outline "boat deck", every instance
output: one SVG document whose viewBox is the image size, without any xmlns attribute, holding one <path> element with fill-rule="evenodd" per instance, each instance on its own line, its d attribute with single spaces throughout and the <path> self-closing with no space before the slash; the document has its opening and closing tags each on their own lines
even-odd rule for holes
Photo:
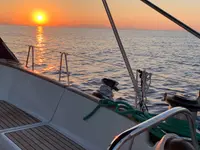
<svg viewBox="0 0 200 150">
<path fill-rule="evenodd" d="M 27 125 L 41 122 L 41 121 L 25 112 L 13 105 L 1 100 L 0 103 L 0 130 L 11 128 Z"/>
<path fill-rule="evenodd" d="M 84 148 L 83 148 L 71 140 L 60 133 L 54 129 L 46 125 L 38 127 L 23 130 L 9 133 L 5 134 L 6 136 L 20 148 L 23 150 L 84 150 Z"/>
<path fill-rule="evenodd" d="M 9 141 L 14 144 L 17 148 L 17 149 L 28 150 L 83 150 L 85 149 L 67 137 L 48 125 L 44 125 L 40 120 L 32 116 L 24 111 L 9 103 L 4 101 L 0 101 L 0 130 L 2 134 L 4 134 L 8 141 Z M 37 123 L 37 126 L 33 126 L 36 125 Z"/>
</svg>

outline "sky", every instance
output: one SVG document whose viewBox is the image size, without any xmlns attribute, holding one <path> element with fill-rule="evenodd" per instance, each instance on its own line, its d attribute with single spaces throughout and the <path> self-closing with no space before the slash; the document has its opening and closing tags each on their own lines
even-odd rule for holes
<svg viewBox="0 0 200 150">
<path fill-rule="evenodd" d="M 1 1 L 0 10 L 0 24 L 6 24 L 29 25 L 37 25 L 33 18 L 33 12 L 43 12 L 46 16 L 45 26 L 71 26 L 94 27 L 108 27 L 110 26 L 104 9 L 101 0 L 9 0 Z M 127 28 L 148 29 L 157 30 L 161 29 L 172 30 L 181 29 L 172 23 L 150 8 L 144 4 L 139 0 L 107 0 L 111 9 L 111 11 L 118 27 L 123 28 Z M 197 30 L 200 30 L 200 18 L 198 15 L 200 12 L 199 5 L 200 7 L 200 0 L 187 1 L 189 0 L 151 0 L 151 1 L 165 10 L 176 17 Z"/>
</svg>

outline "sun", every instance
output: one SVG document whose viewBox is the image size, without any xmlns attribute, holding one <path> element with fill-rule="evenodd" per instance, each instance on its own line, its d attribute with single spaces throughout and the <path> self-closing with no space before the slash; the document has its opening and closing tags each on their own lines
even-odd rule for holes
<svg viewBox="0 0 200 150">
<path fill-rule="evenodd" d="M 44 20 L 44 17 L 42 15 L 38 15 L 37 17 L 37 21 L 40 22 Z"/>
<path fill-rule="evenodd" d="M 41 11 L 35 11 L 37 12 L 33 12 L 33 20 L 35 24 L 40 25 L 45 25 L 47 23 L 48 19 L 46 13 L 45 13 Z"/>
</svg>

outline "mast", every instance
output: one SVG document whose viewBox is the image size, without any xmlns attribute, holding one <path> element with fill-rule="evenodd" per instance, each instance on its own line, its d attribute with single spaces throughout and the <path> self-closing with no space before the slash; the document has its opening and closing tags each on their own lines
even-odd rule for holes
<svg viewBox="0 0 200 150">
<path fill-rule="evenodd" d="M 141 1 L 150 7 L 164 16 L 176 24 L 192 34 L 193 35 L 200 39 L 200 34 L 196 31 L 184 23 L 174 17 L 165 11 L 160 8 L 154 4 L 150 2 L 147 0 L 141 0 Z"/>
<path fill-rule="evenodd" d="M 136 95 L 135 105 L 137 108 L 137 98 L 139 98 L 138 96 L 139 92 L 137 82 L 136 80 L 130 64 L 125 51 L 124 48 L 124 47 L 121 40 L 116 26 L 114 20 L 112 16 L 108 5 L 106 0 L 102 0 L 103 4 L 107 14 L 109 20 L 113 31 L 118 44 L 120 50 L 124 60 L 126 66 L 130 77 L 133 84 Z"/>
</svg>

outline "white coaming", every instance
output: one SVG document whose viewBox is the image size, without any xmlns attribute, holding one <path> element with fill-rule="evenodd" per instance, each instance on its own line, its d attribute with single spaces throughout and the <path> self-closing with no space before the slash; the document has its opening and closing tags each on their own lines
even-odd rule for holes
<svg viewBox="0 0 200 150">
<path fill-rule="evenodd" d="M 38 117 L 43 120 L 48 121 L 50 120 L 62 95 L 64 91 L 64 88 L 52 83 L 45 80 L 32 75 L 17 69 L 1 65 L 0 66 L 0 99 L 3 100 L 7 101 L 13 104 L 31 114 Z"/>
<path fill-rule="evenodd" d="M 14 80 L 12 84 L 12 86 L 9 93 L 8 100 L 16 105 L 21 108 L 32 114 L 36 114 L 47 121 L 51 119 L 52 116 L 55 111 L 55 107 L 58 103 L 64 91 L 65 90 L 61 87 L 39 78 L 26 73 L 17 71 L 16 73 L 19 80 Z"/>
<path fill-rule="evenodd" d="M 55 114 L 51 123 L 59 129 L 59 126 L 62 133 L 67 133 L 74 140 L 79 139 L 78 142 L 89 150 L 102 150 L 106 149 L 115 136 L 127 129 L 135 125 L 136 123 L 106 108 L 100 108 L 91 118 L 86 121 L 82 119 L 91 112 L 98 104 L 78 94 L 66 89 L 64 94 L 61 100 L 58 108 Z M 149 150 L 147 140 L 148 137 L 146 133 L 139 135 L 135 140 L 135 143 L 140 143 L 140 145 L 134 144 L 133 149 L 140 149 Z"/>
<path fill-rule="evenodd" d="M 5 65 L 0 65 L 0 100 L 8 100 L 8 91 L 9 93 L 14 77 L 13 79 L 13 74 L 14 70 L 9 68 L 10 67 L 3 66 Z"/>
</svg>

